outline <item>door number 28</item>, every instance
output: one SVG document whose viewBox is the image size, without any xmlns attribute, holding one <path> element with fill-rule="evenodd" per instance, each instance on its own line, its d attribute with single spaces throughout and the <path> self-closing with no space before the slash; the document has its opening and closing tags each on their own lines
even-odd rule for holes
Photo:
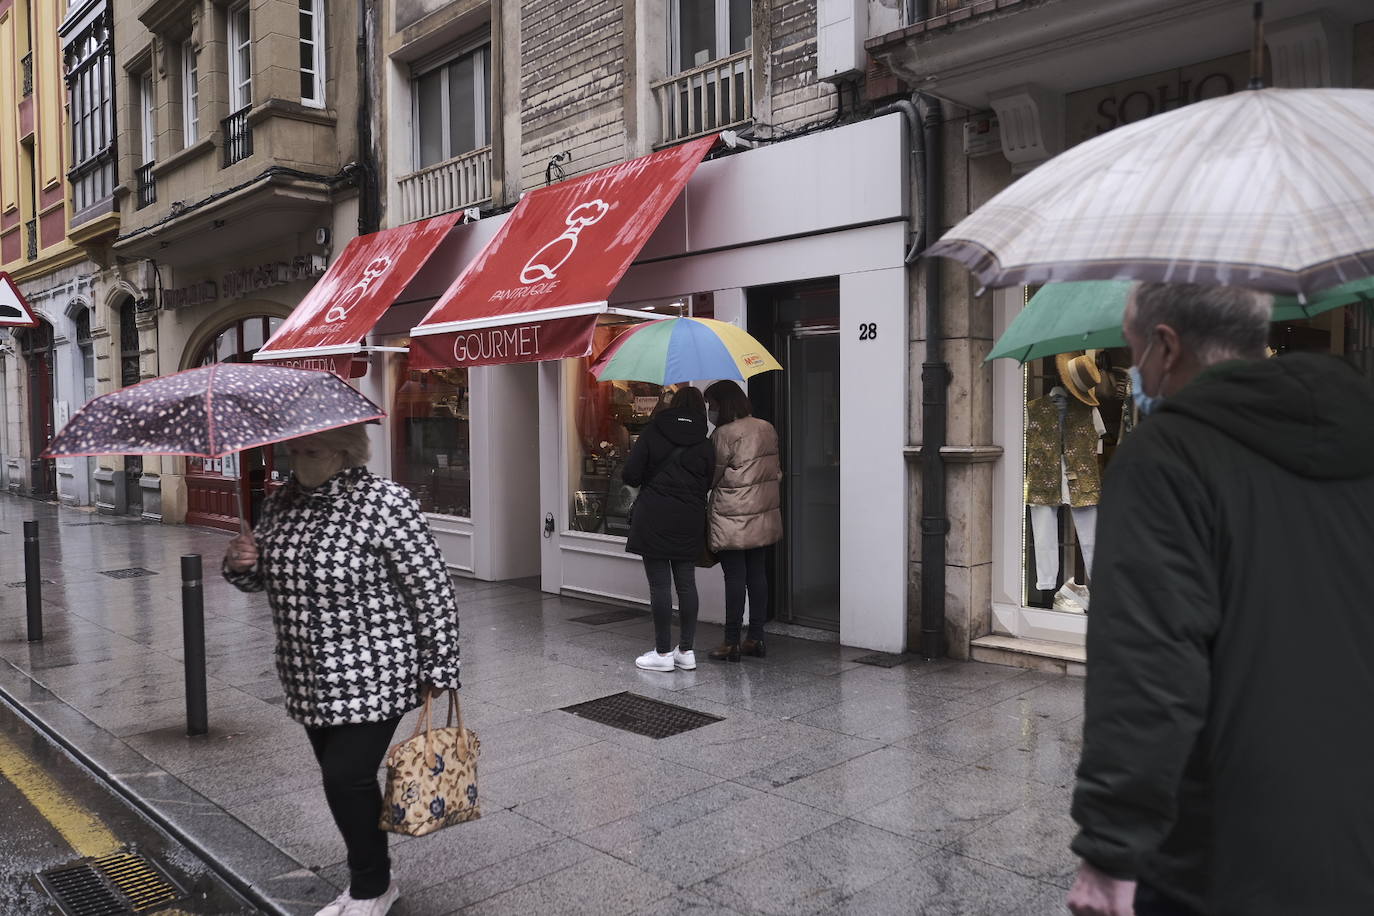
<svg viewBox="0 0 1374 916">
<path fill-rule="evenodd" d="M 859 340 L 862 341 L 876 340 L 878 335 L 877 322 L 859 323 Z"/>
</svg>

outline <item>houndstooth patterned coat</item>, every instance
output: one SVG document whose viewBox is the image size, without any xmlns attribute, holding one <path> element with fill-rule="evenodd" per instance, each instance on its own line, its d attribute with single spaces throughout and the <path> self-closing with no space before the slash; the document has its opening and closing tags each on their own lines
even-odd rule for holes
<svg viewBox="0 0 1374 916">
<path fill-rule="evenodd" d="M 417 502 L 402 486 L 360 468 L 349 468 L 310 491 L 293 481 L 267 498 L 254 533 L 261 554 L 258 564 L 242 574 L 224 568 L 225 579 L 245 592 L 267 591 L 277 638 L 276 659 L 290 717 L 309 727 L 380 721 L 399 716 L 419 705 L 422 681 L 442 688 L 459 687 L 458 619 L 455 594 L 443 558 Z"/>
</svg>

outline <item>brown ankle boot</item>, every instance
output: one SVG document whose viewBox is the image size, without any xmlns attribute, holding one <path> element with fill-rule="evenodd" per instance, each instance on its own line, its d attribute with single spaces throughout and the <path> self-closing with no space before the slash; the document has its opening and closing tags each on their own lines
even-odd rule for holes
<svg viewBox="0 0 1374 916">
<path fill-rule="evenodd" d="M 740 648 L 739 644 L 723 644 L 710 652 L 708 656 L 711 660 L 739 662 L 740 657 Z"/>
<path fill-rule="evenodd" d="M 763 639 L 753 640 L 749 639 L 745 639 L 741 644 L 739 648 L 740 654 L 750 656 L 762 658 L 766 656 L 766 647 Z"/>
</svg>

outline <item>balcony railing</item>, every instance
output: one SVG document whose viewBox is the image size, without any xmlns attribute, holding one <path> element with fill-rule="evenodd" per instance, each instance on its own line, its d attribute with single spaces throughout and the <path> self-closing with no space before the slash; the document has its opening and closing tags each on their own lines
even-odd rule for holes
<svg viewBox="0 0 1374 916">
<path fill-rule="evenodd" d="M 33 219 L 26 222 L 25 227 L 26 249 L 26 259 L 30 261 L 36 260 L 38 256 L 38 223 L 37 219 Z"/>
<path fill-rule="evenodd" d="M 251 128 L 248 122 L 249 107 L 244 107 L 221 121 L 223 139 L 224 167 L 228 167 L 252 155 L 253 149 Z"/>
<path fill-rule="evenodd" d="M 681 73 L 652 85 L 660 108 L 662 144 L 675 142 L 748 123 L 752 118 L 753 85 L 752 76 L 752 50 L 747 50 Z"/>
<path fill-rule="evenodd" d="M 33 91 L 33 57 L 32 50 L 21 59 L 21 68 L 22 90 L 21 97 L 27 97 L 31 95 Z"/>
<path fill-rule="evenodd" d="M 156 184 L 156 179 L 153 173 L 154 163 L 150 162 L 138 168 L 136 172 L 137 185 L 136 192 L 136 208 L 141 209 L 155 203 L 157 199 Z"/>
<path fill-rule="evenodd" d="M 485 147 L 419 171 L 399 179 L 402 222 L 410 222 L 476 205 L 491 197 L 491 147 Z"/>
</svg>

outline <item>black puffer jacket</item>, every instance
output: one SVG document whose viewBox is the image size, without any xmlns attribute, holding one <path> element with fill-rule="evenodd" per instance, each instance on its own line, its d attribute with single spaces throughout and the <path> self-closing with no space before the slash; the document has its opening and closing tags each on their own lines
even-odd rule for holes
<svg viewBox="0 0 1374 916">
<path fill-rule="evenodd" d="M 1113 876 L 1142 878 L 1208 916 L 1367 916 L 1374 913 L 1374 716 L 1374 429 L 1374 389 L 1351 368 L 1332 358 L 1300 354 L 1214 367 L 1163 403 L 1128 439 L 1109 468 L 1100 513 L 1089 622 L 1084 744 L 1072 812 L 1081 828 L 1072 849 Z"/>
<path fill-rule="evenodd" d="M 714 447 L 707 438 L 705 418 L 677 409 L 666 409 L 657 414 L 631 450 L 623 475 L 624 483 L 641 488 L 635 504 L 626 550 L 646 557 L 694 561 L 704 548 L 707 500 L 715 468 Z M 680 445 L 683 449 L 676 458 L 671 455 Z"/>
</svg>

